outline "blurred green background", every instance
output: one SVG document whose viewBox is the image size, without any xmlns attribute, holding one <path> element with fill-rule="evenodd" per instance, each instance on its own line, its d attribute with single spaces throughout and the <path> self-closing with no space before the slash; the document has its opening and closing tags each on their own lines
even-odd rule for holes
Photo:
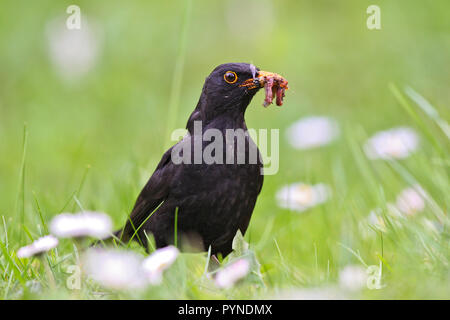
<svg viewBox="0 0 450 320">
<path fill-rule="evenodd" d="M 361 240 L 357 225 L 373 208 L 393 199 L 408 183 L 384 162 L 366 162 L 357 150 L 367 137 L 378 131 L 401 125 L 417 127 L 388 88 L 389 83 L 394 83 L 402 90 L 407 84 L 426 97 L 445 119 L 449 119 L 450 85 L 450 2 L 446 0 L 420 1 L 324 1 L 214 1 L 195 0 L 186 12 L 186 2 L 126 1 L 2 1 L 0 6 L 0 213 L 14 232 L 19 232 L 21 221 L 35 234 L 39 233 L 38 203 L 46 220 L 60 212 L 79 209 L 73 200 L 74 192 L 84 208 L 110 213 L 116 227 L 121 226 L 130 210 L 138 193 L 152 172 L 169 142 L 167 135 L 174 129 L 183 127 L 196 104 L 205 78 L 217 64 L 229 62 L 251 62 L 262 69 L 279 73 L 288 78 L 290 87 L 283 107 L 262 108 L 262 92 L 255 97 L 246 114 L 248 128 L 280 129 L 280 169 L 277 175 L 266 177 L 246 238 L 253 244 L 267 275 L 269 286 L 277 288 L 316 285 L 334 278 L 342 265 L 359 262 L 342 244 L 361 252 L 368 264 L 378 264 L 378 254 L 383 253 L 391 268 L 392 280 L 385 289 L 366 292 L 368 297 L 449 297 L 449 288 L 441 283 L 449 280 L 448 264 L 433 265 L 433 272 L 423 271 L 422 255 L 413 236 L 403 239 Z M 422 139 L 419 153 L 401 162 L 427 189 L 444 210 L 448 210 L 448 160 L 426 139 Z M 337 119 L 341 128 L 341 138 L 328 147 L 305 151 L 294 150 L 288 145 L 284 130 L 294 121 L 307 115 L 324 115 Z M 90 66 L 83 70 L 83 62 L 73 70 L 64 70 L 52 54 L 52 46 L 64 46 L 60 30 L 65 29 L 66 9 L 72 3 L 81 7 L 82 28 L 87 25 L 93 52 L 68 46 L 68 53 L 92 55 Z M 325 182 L 333 188 L 333 198 L 327 203 L 300 214 L 278 208 L 274 196 L 278 187 L 298 181 L 312 183 Z M 371 3 L 381 7 L 381 30 L 368 30 L 366 9 Z M 431 123 L 425 123 L 437 141 L 448 152 L 448 139 Z M 24 176 L 21 175 L 25 123 L 28 132 Z M 285 267 L 280 267 L 279 252 L 272 239 L 277 239 Z M 441 254 L 448 258 L 448 241 L 446 237 Z M 429 277 L 426 283 L 417 283 L 419 274 Z M 432 159 L 445 161 L 437 165 Z"/>
</svg>

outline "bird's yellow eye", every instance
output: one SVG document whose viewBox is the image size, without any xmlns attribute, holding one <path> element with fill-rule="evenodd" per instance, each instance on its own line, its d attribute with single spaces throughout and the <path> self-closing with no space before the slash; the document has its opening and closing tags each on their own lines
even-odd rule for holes
<svg viewBox="0 0 450 320">
<path fill-rule="evenodd" d="M 228 83 L 232 84 L 236 82 L 238 78 L 235 72 L 231 71 L 227 71 L 224 75 L 224 80 Z"/>
</svg>

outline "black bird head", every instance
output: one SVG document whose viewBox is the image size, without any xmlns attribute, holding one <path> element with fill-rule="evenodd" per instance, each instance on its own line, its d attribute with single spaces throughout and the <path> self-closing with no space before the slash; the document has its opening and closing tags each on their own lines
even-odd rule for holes
<svg viewBox="0 0 450 320">
<path fill-rule="evenodd" d="M 226 63 L 216 67 L 206 79 L 203 88 L 198 104 L 191 116 L 186 127 L 190 130 L 193 121 L 201 120 L 207 122 L 221 115 L 229 116 L 238 120 L 243 119 L 244 114 L 247 107 L 256 93 L 269 82 L 271 83 L 270 91 L 272 96 L 272 82 L 282 79 L 285 83 L 285 88 L 287 88 L 287 81 L 277 74 L 263 71 L 251 64 L 245 63 Z M 266 91 L 266 101 L 267 99 L 267 89 Z"/>
</svg>

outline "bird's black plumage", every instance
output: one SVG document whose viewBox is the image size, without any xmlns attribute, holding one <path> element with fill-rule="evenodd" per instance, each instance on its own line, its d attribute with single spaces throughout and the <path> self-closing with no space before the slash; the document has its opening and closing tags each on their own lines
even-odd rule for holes
<svg viewBox="0 0 450 320">
<path fill-rule="evenodd" d="M 191 144 L 193 151 L 195 138 L 194 127 L 195 121 L 201 121 L 202 133 L 211 128 L 219 130 L 226 138 L 226 129 L 241 129 L 247 131 L 244 115 L 247 107 L 259 87 L 241 86 L 244 81 L 254 78 L 258 70 L 246 63 L 229 63 L 217 66 L 206 79 L 198 104 L 187 122 L 188 132 L 184 139 L 165 152 L 155 171 L 141 192 L 126 224 L 117 234 L 125 242 L 135 234 L 135 229 L 139 229 L 134 238 L 147 247 L 147 239 L 144 233 L 153 234 L 157 247 L 163 247 L 174 242 L 174 231 L 175 213 L 178 207 L 177 233 L 182 239 L 182 235 L 192 235 L 201 242 L 202 249 L 207 250 L 211 246 L 212 254 L 221 253 L 224 257 L 232 251 L 232 241 L 238 229 L 244 234 L 247 229 L 257 198 L 263 185 L 262 164 L 258 149 L 256 162 L 249 163 L 249 148 L 257 148 L 248 134 L 245 135 L 245 164 L 236 163 L 237 151 L 234 143 L 234 164 L 226 164 L 225 158 L 223 164 L 193 163 L 194 155 L 191 164 L 184 163 L 174 164 L 172 151 L 183 143 Z M 229 71 L 235 72 L 237 79 L 235 83 L 228 83 L 223 75 Z M 225 157 L 227 145 L 224 139 L 223 148 Z M 202 150 L 211 142 L 203 141 Z"/>
</svg>

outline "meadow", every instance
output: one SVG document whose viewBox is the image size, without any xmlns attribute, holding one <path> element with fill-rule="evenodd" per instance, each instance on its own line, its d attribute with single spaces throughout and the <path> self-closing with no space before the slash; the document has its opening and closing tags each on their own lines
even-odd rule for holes
<svg viewBox="0 0 450 320">
<path fill-rule="evenodd" d="M 72 1 L 3 1 L 0 6 L 0 299 L 242 299 L 278 298 L 283 299 L 450 299 L 449 207 L 450 26 L 448 19 L 450 4 L 447 0 L 423 1 L 316 1 L 264 0 L 215 2 L 203 0 L 174 2 L 132 1 L 125 3 L 106 1 L 78 1 L 82 19 L 81 31 L 67 31 L 65 24 Z M 251 256 L 252 273 L 230 288 L 219 288 L 206 273 L 207 253 L 182 253 L 164 273 L 162 281 L 139 290 L 114 290 L 82 277 L 79 290 L 67 284 L 88 242 L 60 239 L 58 247 L 37 258 L 18 258 L 18 249 L 49 233 L 49 222 L 60 213 L 90 210 L 109 214 L 115 230 L 123 225 L 138 195 L 168 146 L 172 130 L 183 128 L 199 97 L 204 80 L 215 66 L 227 62 L 246 62 L 283 75 L 290 82 L 283 107 L 262 108 L 263 93 L 258 93 L 245 113 L 248 128 L 280 129 L 278 174 L 266 176 L 244 241 L 238 242 L 239 254 Z M 296 136 L 292 126 L 300 120 L 318 116 L 333 122 L 332 139 L 317 146 L 298 146 L 303 136 Z M 406 151 L 394 136 L 380 142 L 391 147 L 385 156 L 368 152 L 368 141 L 377 134 L 395 128 L 406 128 L 416 138 Z M 374 3 L 381 8 L 381 30 L 368 30 L 366 8 Z M 301 207 L 288 204 L 279 191 L 294 183 Z M 313 186 L 326 185 L 326 195 L 315 202 Z M 135 243 L 126 248 L 135 255 L 147 256 L 144 250 Z"/>
</svg>

